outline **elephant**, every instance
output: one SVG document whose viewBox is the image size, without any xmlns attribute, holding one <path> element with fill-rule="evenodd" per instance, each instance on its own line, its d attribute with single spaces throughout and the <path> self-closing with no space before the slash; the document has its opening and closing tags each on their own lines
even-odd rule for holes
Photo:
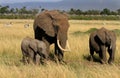
<svg viewBox="0 0 120 78">
<path fill-rule="evenodd" d="M 58 61 L 58 62 L 62 62 L 63 60 L 65 50 L 66 51 L 70 51 L 70 48 L 68 44 L 68 37 L 67 33 L 69 28 L 68 17 L 67 15 L 56 10 L 49 10 L 51 11 L 45 10 L 47 11 L 44 11 L 37 15 L 35 19 L 34 18 L 34 22 L 33 26 L 35 39 L 41 40 L 45 42 L 47 46 L 47 50 L 48 54 L 50 51 L 49 51 L 51 43 L 52 44 L 54 44 L 55 48 L 55 56 Z"/>
<path fill-rule="evenodd" d="M 48 56 L 46 48 L 47 48 L 45 43 L 43 41 L 39 41 L 39 40 L 28 37 L 26 37 L 22 40 L 21 44 L 21 48 L 23 57 L 22 56 L 22 61 L 26 64 L 32 63 L 39 64 L 40 62 L 40 60 L 42 64 L 46 62 L 48 60 Z M 40 57 L 38 57 L 39 54 Z"/>
<path fill-rule="evenodd" d="M 116 36 L 115 32 L 114 32 L 103 27 L 91 33 L 89 38 L 89 42 L 90 56 L 90 60 L 93 60 L 94 51 L 99 54 L 100 60 L 102 64 L 103 64 L 107 63 L 106 52 L 106 48 L 109 54 L 109 56 L 108 63 L 111 64 L 114 62 L 115 55 L 116 45 L 116 38 L 117 40 Z"/>
</svg>

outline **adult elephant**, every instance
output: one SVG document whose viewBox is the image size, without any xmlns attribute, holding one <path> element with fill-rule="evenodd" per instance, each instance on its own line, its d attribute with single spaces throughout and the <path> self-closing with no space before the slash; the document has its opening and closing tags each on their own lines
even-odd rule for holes
<svg viewBox="0 0 120 78">
<path fill-rule="evenodd" d="M 106 48 L 107 48 L 109 55 L 110 56 L 108 61 L 109 65 L 110 63 L 111 65 L 114 60 L 115 56 L 116 42 L 116 36 L 114 32 L 106 29 L 103 27 L 102 28 L 95 31 L 96 32 L 91 33 L 89 40 L 89 45 L 91 57 L 91 60 L 93 60 L 93 55 L 95 50 L 97 54 L 98 52 L 99 54 L 99 56 L 101 60 L 101 64 L 102 62 L 103 64 L 107 62 L 106 53 Z"/>
<path fill-rule="evenodd" d="M 35 38 L 41 40 L 45 42 L 47 46 L 47 52 L 49 52 L 49 48 L 52 43 L 56 44 L 55 45 L 55 54 L 57 57 L 58 61 L 63 61 L 64 51 L 68 51 L 70 50 L 68 45 L 67 49 L 66 46 L 68 43 L 68 38 L 67 34 L 69 26 L 68 19 L 66 15 L 57 11 L 58 10 L 52 10 L 50 11 L 45 11 L 37 15 L 36 19 L 35 17 L 33 28 L 34 26 L 34 32 Z"/>
</svg>

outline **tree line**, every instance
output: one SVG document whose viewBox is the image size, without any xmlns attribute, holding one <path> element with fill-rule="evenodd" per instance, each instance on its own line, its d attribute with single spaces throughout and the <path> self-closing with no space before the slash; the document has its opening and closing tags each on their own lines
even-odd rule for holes
<svg viewBox="0 0 120 78">
<path fill-rule="evenodd" d="M 66 11 L 62 10 L 64 11 L 59 10 L 62 12 L 66 12 L 70 17 L 70 18 L 75 19 L 82 19 L 89 18 L 88 16 L 93 19 L 100 19 L 98 18 L 97 17 L 104 18 L 99 16 L 104 16 L 102 15 L 106 16 L 105 19 L 106 17 L 112 19 L 110 18 L 120 19 L 119 15 L 120 17 L 120 9 L 118 9 L 114 11 L 110 10 L 111 9 L 106 8 L 102 10 L 91 10 L 83 11 L 79 9 L 70 8 L 72 9 Z M 33 19 L 36 14 L 40 12 L 46 10 L 44 8 L 30 9 L 26 9 L 28 8 L 24 6 L 21 8 L 11 8 L 8 6 L 1 6 L 0 4 L 0 18 L 3 19 L 5 18 L 10 19 Z M 108 17 L 111 16 L 112 15 L 112 17 Z M 114 14 L 115 17 L 113 17 Z M 91 16 L 92 14 L 92 18 Z M 95 17 L 93 17 L 94 15 Z"/>
<path fill-rule="evenodd" d="M 72 15 L 74 14 L 75 15 L 120 15 L 120 9 L 119 9 L 115 11 L 111 11 L 110 9 L 106 8 L 104 8 L 104 9 L 100 11 L 101 10 L 91 10 L 83 11 L 79 9 L 74 9 L 72 7 L 68 13 Z"/>
<path fill-rule="evenodd" d="M 1 15 L 8 14 L 33 14 L 34 15 L 38 13 L 39 11 L 39 9 L 29 9 L 31 10 L 27 9 L 24 5 L 23 7 L 18 9 L 19 8 L 11 8 L 8 6 L 1 6 L 0 4 L 0 13 Z"/>
</svg>

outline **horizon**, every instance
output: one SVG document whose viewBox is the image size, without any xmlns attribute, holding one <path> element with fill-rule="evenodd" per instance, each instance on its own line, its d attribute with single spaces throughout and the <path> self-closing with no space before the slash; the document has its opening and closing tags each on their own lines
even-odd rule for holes
<svg viewBox="0 0 120 78">
<path fill-rule="evenodd" d="M 111 10 L 115 10 L 120 9 L 120 0 L 91 0 L 93 1 L 87 0 L 73 0 L 75 1 L 71 0 L 22 0 L 18 1 L 14 0 L 0 0 L 0 5 L 3 6 L 7 5 L 11 7 L 9 8 L 22 8 L 24 6 L 28 8 L 28 9 L 39 8 L 41 6 L 42 8 L 50 10 L 51 9 L 67 10 L 71 9 L 71 8 L 83 10 L 101 10 L 105 8 L 107 8 Z"/>
<path fill-rule="evenodd" d="M 18 0 L 20 1 L 16 0 L 0 0 L 0 3 L 4 4 L 13 3 L 17 3 L 30 2 L 55 2 L 64 1 L 62 0 Z"/>
</svg>

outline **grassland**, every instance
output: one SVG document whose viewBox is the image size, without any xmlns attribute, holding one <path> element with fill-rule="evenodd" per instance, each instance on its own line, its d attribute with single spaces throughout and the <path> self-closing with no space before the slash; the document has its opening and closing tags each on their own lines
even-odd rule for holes
<svg viewBox="0 0 120 78">
<path fill-rule="evenodd" d="M 118 21 L 110 21 L 100 20 L 102 21 L 96 20 L 89 21 L 79 20 L 71 20 L 69 21 L 70 25 L 69 32 L 68 31 L 69 43 L 72 51 L 70 52 L 66 52 L 63 54 L 65 54 L 64 58 L 67 63 L 66 65 L 55 64 L 54 62 L 49 62 L 48 65 L 44 66 L 40 65 L 41 66 L 27 65 L 23 65 L 20 61 L 22 57 L 20 46 L 21 42 L 22 39 L 27 36 L 33 37 L 33 27 L 32 29 L 33 20 L 10 20 L 4 19 L 6 20 L 0 20 L 0 78 L 119 78 L 120 76 L 120 34 L 120 22 Z M 93 31 L 97 28 L 102 28 L 100 27 L 104 27 L 110 30 L 114 30 L 116 32 L 117 36 L 117 46 L 115 56 L 116 56 L 114 65 L 109 65 L 107 64 L 103 65 L 98 62 L 99 61 L 93 62 L 89 62 L 87 59 L 87 58 L 89 54 L 89 50 L 88 43 L 89 33 Z M 29 22 L 30 26 L 29 28 L 24 28 L 24 24 L 25 24 Z M 5 24 L 10 22 L 14 23 L 10 26 L 5 26 L 7 25 Z M 53 53 L 53 46 L 51 46 L 51 53 Z M 96 56 L 95 54 L 96 58 L 98 58 L 97 54 Z"/>
</svg>

